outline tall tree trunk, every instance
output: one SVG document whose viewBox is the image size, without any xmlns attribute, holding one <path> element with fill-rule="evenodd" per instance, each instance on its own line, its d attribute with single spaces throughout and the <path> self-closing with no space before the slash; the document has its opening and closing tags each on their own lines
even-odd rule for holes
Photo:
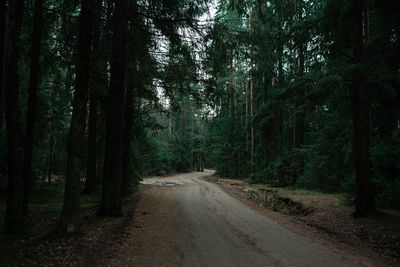
<svg viewBox="0 0 400 267">
<path fill-rule="evenodd" d="M 304 110 L 299 110 L 297 109 L 303 109 L 304 103 L 305 92 L 303 83 L 300 83 L 299 89 L 297 87 L 297 92 L 295 98 L 295 106 L 297 110 L 295 111 L 295 144 L 294 144 L 296 148 L 301 148 L 304 144 L 305 123 L 304 120 Z M 301 36 L 305 33 L 300 32 L 297 38 L 298 60 L 298 69 L 297 76 L 300 80 L 303 78 L 305 71 L 305 52 L 306 46 L 304 40 L 304 36 Z M 296 7 L 297 19 L 300 24 L 303 20 L 302 15 L 302 7 L 303 1 L 299 0 L 296 3 Z"/>
<path fill-rule="evenodd" d="M 249 76 L 249 80 L 250 106 L 250 136 L 251 140 L 250 145 L 250 174 L 254 174 L 255 170 L 254 165 L 254 159 L 255 137 L 255 131 L 253 123 L 254 117 L 254 91 L 253 78 L 252 69 L 251 70 L 250 68 Z M 252 8 L 249 12 L 249 25 L 248 27 L 250 36 L 254 35 L 253 34 L 253 26 L 252 22 L 253 18 L 253 11 Z M 251 45 L 250 47 L 250 64 L 251 68 L 253 68 L 254 61 L 253 58 L 254 56 L 252 51 L 253 47 Z"/>
<path fill-rule="evenodd" d="M 122 163 L 121 159 L 122 155 L 123 118 L 123 109 L 125 89 L 127 40 L 128 30 L 128 17 L 126 11 L 128 4 L 128 0 L 115 0 L 115 6 L 113 18 L 112 56 L 111 59 L 111 73 L 109 93 L 109 104 L 107 114 L 106 137 L 105 155 L 103 173 L 103 185 L 101 205 L 99 214 L 103 216 L 121 216 L 123 212 L 122 207 L 121 182 Z"/>
<path fill-rule="evenodd" d="M 3 127 L 3 119 L 4 109 L 3 105 L 4 99 L 4 80 L 3 82 L 4 76 L 4 58 L 5 52 L 4 54 L 5 42 L 6 20 L 7 1 L 3 0 L 0 4 L 0 131 Z"/>
<path fill-rule="evenodd" d="M 276 138 L 276 142 L 275 157 L 279 155 L 283 149 L 283 143 L 284 139 L 283 134 L 283 110 L 279 107 L 276 112 L 276 126 L 277 130 L 276 131 L 277 135 Z M 285 85 L 285 78 L 283 66 L 284 62 L 283 56 L 284 46 L 283 41 L 281 35 L 279 39 L 280 40 L 279 44 L 278 55 L 278 86 L 279 90 L 283 90 L 283 89 Z M 281 23 L 280 25 L 281 29 L 282 29 Z"/>
<path fill-rule="evenodd" d="M 254 158 L 255 138 L 255 133 L 253 124 L 254 114 L 254 98 L 253 81 L 252 77 L 250 77 L 250 120 L 250 133 L 251 137 L 250 152 L 250 165 L 251 163 L 250 169 L 251 167 L 251 173 L 254 173 L 255 169 L 254 168 Z M 251 74 L 249 75 L 252 76 Z"/>
<path fill-rule="evenodd" d="M 95 88 L 91 87 L 90 89 L 89 104 L 89 109 L 88 132 L 88 149 L 87 160 L 86 179 L 85 184 L 84 193 L 87 194 L 93 193 L 96 189 L 98 185 L 97 170 L 97 105 L 98 101 L 97 96 L 97 92 L 94 92 Z"/>
<path fill-rule="evenodd" d="M 278 24 L 280 34 L 279 32 L 278 47 L 277 51 L 278 53 L 278 86 L 279 90 L 283 90 L 285 86 L 284 60 L 285 41 L 284 38 L 285 35 L 284 30 L 284 6 L 282 3 L 278 6 L 277 15 L 279 19 Z M 276 157 L 283 149 L 285 140 L 284 135 L 284 119 L 283 110 L 280 106 L 277 111 L 277 132 Z"/>
<path fill-rule="evenodd" d="M 370 150 L 370 137 L 369 132 L 370 126 L 369 105 L 368 94 L 363 84 L 363 74 L 360 68 L 353 73 L 351 89 L 353 117 L 353 151 L 356 180 L 356 185 L 355 216 L 362 216 L 374 209 L 374 197 L 371 179 L 371 170 L 369 154 Z M 354 9 L 352 13 L 354 17 L 353 52 L 353 64 L 361 66 L 363 63 L 364 45 L 363 26 L 363 15 L 364 5 L 367 4 L 365 0 L 355 0 L 353 4 Z"/>
<path fill-rule="evenodd" d="M 48 161 L 47 176 L 47 180 L 48 184 L 50 184 L 52 183 L 53 167 L 53 161 L 55 149 L 56 143 L 56 141 L 53 130 L 52 129 L 52 133 L 49 142 Z M 53 125 L 53 122 L 52 123 Z M 52 127 L 53 129 L 53 126 Z"/>
<path fill-rule="evenodd" d="M 248 90 L 249 92 L 249 85 L 248 87 L 246 83 L 244 86 L 245 90 L 245 131 L 246 149 L 246 154 L 248 154 L 249 150 L 249 134 L 248 127 L 249 109 L 249 95 Z M 246 171 L 247 173 L 247 168 Z"/>
<path fill-rule="evenodd" d="M 304 111 L 305 110 L 297 110 L 296 113 L 296 128 L 295 132 L 296 134 L 295 142 L 296 140 L 295 147 L 300 148 L 304 145 L 305 124 Z M 299 60 L 298 58 L 299 66 L 298 76 L 300 79 L 304 77 L 305 67 L 304 45 L 302 42 L 300 45 L 299 43 Z M 305 103 L 304 99 L 305 95 L 304 86 L 302 83 L 298 89 L 296 105 L 297 108 L 304 109 L 304 103 Z"/>
<path fill-rule="evenodd" d="M 298 88 L 297 96 L 295 105 L 297 105 L 297 109 L 295 113 L 295 135 L 296 133 L 295 142 L 295 148 L 300 149 L 304 146 L 305 138 L 305 112 L 304 108 L 305 102 L 305 91 L 303 81 Z M 305 46 L 303 42 L 304 41 L 300 41 L 298 51 L 299 49 L 299 56 L 298 63 L 299 61 L 298 76 L 299 79 L 303 79 L 305 71 L 305 50 L 304 52 Z M 304 167 L 305 157 L 303 152 L 299 150 L 297 161 L 298 162 L 297 173 L 293 178 L 292 184 L 296 183 L 297 176 L 303 175 L 304 171 Z"/>
<path fill-rule="evenodd" d="M 26 128 L 23 172 L 24 182 L 24 213 L 27 214 L 28 204 L 28 199 L 30 194 L 32 182 L 32 160 L 34 137 L 34 125 L 37 109 L 37 94 L 39 82 L 40 70 L 41 39 L 43 23 L 43 0 L 36 0 L 35 4 L 33 32 L 32 36 L 31 59 L 30 73 L 29 90 L 29 95 Z"/>
<path fill-rule="evenodd" d="M 8 180 L 7 203 L 5 218 L 5 223 L 6 231 L 10 233 L 18 232 L 24 229 L 24 222 L 25 220 L 23 203 L 24 201 L 24 181 L 22 173 L 23 159 L 23 141 L 21 129 L 21 112 L 19 108 L 19 83 L 20 83 L 18 70 L 20 54 L 19 46 L 20 36 L 22 25 L 24 4 L 24 0 L 15 0 L 9 2 L 8 19 L 6 34 L 5 66 L 7 66 L 5 73 L 5 112 L 7 132 L 8 148 Z"/>
<path fill-rule="evenodd" d="M 81 9 L 79 25 L 79 33 L 77 47 L 76 77 L 75 84 L 75 90 L 73 102 L 73 110 L 68 140 L 68 149 L 66 178 L 63 210 L 58 230 L 61 232 L 76 232 L 78 224 L 80 190 L 80 173 L 79 161 L 81 160 L 84 143 L 84 139 L 86 124 L 87 112 L 88 90 L 90 72 L 91 54 L 92 28 L 92 22 L 93 16 L 90 8 L 93 6 L 92 0 L 81 0 Z"/>
<path fill-rule="evenodd" d="M 305 71 L 305 55 L 307 47 L 305 36 L 303 30 L 299 30 L 297 37 L 295 41 L 297 44 L 298 57 L 297 60 L 297 72 L 298 86 L 294 95 L 294 149 L 300 149 L 304 146 L 305 138 L 305 112 L 304 108 L 305 102 L 305 87 L 303 82 Z M 291 183 L 295 184 L 297 176 L 301 176 L 304 172 L 304 155 L 300 150 L 296 160 L 297 169 L 296 167 L 296 175 L 293 176 Z M 298 24 L 303 22 L 303 0 L 297 0 L 295 4 Z"/>
<path fill-rule="evenodd" d="M 52 180 L 53 166 L 53 154 L 56 141 L 54 130 L 55 110 L 54 104 L 53 100 L 51 100 L 51 113 L 50 122 L 48 143 L 47 156 L 47 168 L 44 176 L 44 180 L 45 180 L 47 176 L 47 180 L 48 184 L 51 184 Z M 53 98 L 53 90 L 50 94 L 50 99 L 54 99 Z M 70 68 L 68 68 L 68 73 L 70 73 Z M 69 77 L 69 74 L 66 76 Z M 69 86 L 66 87 L 69 88 Z"/>
<path fill-rule="evenodd" d="M 89 194 L 94 192 L 98 186 L 99 180 L 97 177 L 97 114 L 98 96 L 101 85 L 101 80 L 99 77 L 107 74 L 101 72 L 102 64 L 100 50 L 101 16 L 101 12 L 102 0 L 95 0 L 95 5 L 93 8 L 94 12 L 93 27 L 92 64 L 92 74 L 90 78 L 89 95 L 89 105 L 88 140 L 87 169 L 84 193 Z"/>
<path fill-rule="evenodd" d="M 131 159 L 131 145 L 133 133 L 133 111 L 134 95 L 132 86 L 128 84 L 127 90 L 125 110 L 125 119 L 123 139 L 122 161 L 122 165 L 121 186 L 122 194 L 125 195 L 129 192 L 130 188 L 129 175 Z"/>
</svg>

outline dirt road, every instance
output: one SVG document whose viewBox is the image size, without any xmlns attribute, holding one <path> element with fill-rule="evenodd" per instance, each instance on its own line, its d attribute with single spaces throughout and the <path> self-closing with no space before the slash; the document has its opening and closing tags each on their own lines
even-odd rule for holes
<svg viewBox="0 0 400 267">
<path fill-rule="evenodd" d="M 163 178 L 153 178 L 145 180 L 142 190 L 142 197 L 137 206 L 134 217 L 134 224 L 128 230 L 130 236 L 122 246 L 119 256 L 111 258 L 109 265 L 116 266 L 247 266 L 362 266 L 361 262 L 328 247 L 324 247 L 320 242 L 298 234 L 281 225 L 256 211 L 221 190 L 217 185 L 203 180 L 204 176 L 212 174 L 207 172 L 185 174 Z"/>
</svg>

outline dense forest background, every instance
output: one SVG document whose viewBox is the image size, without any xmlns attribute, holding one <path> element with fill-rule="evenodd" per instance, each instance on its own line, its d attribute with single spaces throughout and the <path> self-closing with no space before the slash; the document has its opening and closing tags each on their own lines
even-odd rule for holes
<svg viewBox="0 0 400 267">
<path fill-rule="evenodd" d="M 334 0 L 209 1 L 119 0 L 112 1 L 92 0 L 1 1 L 0 24 L 1 63 L 0 178 L 5 225 L 8 232 L 21 232 L 25 227 L 31 197 L 44 185 L 65 184 L 63 208 L 57 229 L 61 232 L 73 232 L 77 230 L 81 195 L 95 195 L 100 203 L 99 214 L 105 216 L 118 216 L 122 214 L 122 198 L 136 188 L 141 177 L 214 168 L 220 176 L 243 178 L 252 183 L 266 183 L 276 186 L 291 186 L 331 192 L 346 193 L 350 202 L 355 203 L 357 215 L 362 215 L 375 208 L 400 208 L 400 10 L 398 1 Z"/>
<path fill-rule="evenodd" d="M 399 170 L 400 143 L 399 52 L 399 4 L 395 1 L 311 1 L 220 1 L 214 27 L 210 33 L 211 44 L 208 48 L 206 65 L 212 78 L 208 80 L 211 89 L 207 99 L 213 99 L 217 113 L 210 125 L 211 154 L 215 159 L 217 171 L 223 176 L 246 177 L 250 182 L 315 189 L 330 192 L 347 192 L 352 202 L 356 196 L 365 196 L 371 200 L 375 195 L 378 207 L 400 208 Z"/>
</svg>

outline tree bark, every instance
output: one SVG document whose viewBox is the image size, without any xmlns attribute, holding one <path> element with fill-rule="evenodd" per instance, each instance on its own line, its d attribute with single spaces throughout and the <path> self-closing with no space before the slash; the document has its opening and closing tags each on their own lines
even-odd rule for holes
<svg viewBox="0 0 400 267">
<path fill-rule="evenodd" d="M 4 76 L 4 63 L 5 55 L 4 51 L 5 45 L 5 38 L 6 22 L 6 18 L 7 2 L 8 1 L 4 0 L 0 2 L 0 131 L 3 127 L 3 124 L 4 106 L 3 107 L 4 101 L 4 80 L 3 82 Z"/>
<path fill-rule="evenodd" d="M 40 70 L 41 39 L 43 23 L 43 0 L 36 0 L 35 4 L 33 32 L 32 36 L 31 59 L 30 74 L 28 108 L 26 118 L 27 116 L 26 128 L 24 154 L 23 176 L 24 178 L 24 213 L 27 214 L 28 204 L 28 200 L 30 193 L 33 179 L 32 178 L 32 160 L 34 137 L 34 126 L 37 109 L 37 94 L 39 82 Z"/>
<path fill-rule="evenodd" d="M 115 0 L 115 7 L 113 17 L 112 57 L 111 58 L 111 74 L 109 92 L 109 103 L 107 115 L 105 155 L 103 173 L 103 187 L 101 204 L 99 214 L 103 216 L 120 216 L 123 214 L 121 189 L 122 157 L 123 116 L 124 118 L 123 109 L 125 88 L 127 40 L 128 30 L 128 15 L 125 10 L 128 5 L 128 0 Z"/>
<path fill-rule="evenodd" d="M 90 8 L 93 7 L 92 0 L 81 0 L 81 11 L 79 21 L 79 33 L 77 47 L 76 77 L 75 84 L 75 90 L 73 102 L 73 109 L 68 140 L 68 150 L 64 200 L 63 210 L 58 230 L 67 233 L 76 232 L 78 228 L 78 218 L 80 206 L 80 174 L 79 161 L 81 160 L 84 143 L 84 139 L 86 124 L 87 112 L 88 90 L 90 72 L 91 52 L 92 30 L 92 22 L 93 16 Z"/>
<path fill-rule="evenodd" d="M 304 110 L 296 110 L 295 115 L 295 122 L 296 120 L 295 129 L 295 144 L 294 144 L 296 148 L 301 148 L 304 144 L 305 125 L 304 118 Z M 303 78 L 305 71 L 305 51 L 306 47 L 303 35 L 303 33 L 298 33 L 297 39 L 298 57 L 298 71 L 297 75 L 299 79 Z M 304 105 L 305 101 L 304 102 L 305 94 L 304 86 L 301 82 L 300 85 L 297 89 L 297 93 L 295 99 L 296 100 L 295 104 L 296 108 L 304 109 Z M 298 22 L 301 23 L 303 19 L 302 16 L 302 0 L 298 0 L 296 3 L 296 10 Z"/>
<path fill-rule="evenodd" d="M 250 151 L 250 161 L 251 167 L 250 165 L 251 173 L 253 174 L 255 170 L 254 167 L 254 158 L 255 138 L 255 133 L 253 124 L 254 114 L 254 95 L 252 75 L 250 73 L 250 121 L 250 134 L 251 138 Z"/>
<path fill-rule="evenodd" d="M 363 63 L 364 46 L 363 25 L 363 9 L 366 4 L 366 0 L 355 0 L 353 4 L 353 15 L 354 23 L 353 27 L 354 31 L 353 36 L 353 64 L 359 66 L 358 70 L 354 71 L 352 79 L 351 90 L 351 94 L 353 117 L 353 150 L 354 164 L 356 179 L 356 190 L 355 211 L 354 215 L 357 217 L 365 215 L 369 212 L 374 209 L 374 199 L 373 188 L 371 178 L 371 170 L 369 154 L 370 150 L 370 136 L 369 132 L 370 126 L 370 119 L 369 112 L 370 112 L 368 96 L 366 89 L 363 85 L 363 73 L 360 68 Z"/>
<path fill-rule="evenodd" d="M 88 150 L 87 161 L 86 178 L 84 192 L 86 194 L 90 194 L 97 190 L 96 189 L 98 185 L 97 172 L 97 105 L 98 101 L 97 96 L 97 92 L 94 92 L 95 88 L 90 88 L 89 105 L 89 110 L 88 133 Z"/>
<path fill-rule="evenodd" d="M 138 63 L 135 42 L 138 38 L 137 32 L 134 25 L 132 24 L 129 30 L 130 47 L 129 60 L 129 67 L 127 67 L 129 74 L 130 72 L 131 77 L 126 79 L 127 80 L 126 85 L 127 85 L 126 90 L 125 111 L 124 109 L 125 118 L 123 138 L 122 159 L 122 167 L 121 186 L 121 190 L 123 195 L 127 195 L 131 189 L 132 186 L 130 182 L 130 175 L 129 175 L 132 157 L 131 145 L 134 134 L 134 117 L 135 115 L 134 110 L 136 84 L 135 81 L 137 73 L 137 67 Z M 137 8 L 136 3 L 132 3 L 134 4 L 134 9 L 136 12 Z"/>
<path fill-rule="evenodd" d="M 295 135 L 296 133 L 295 142 L 295 148 L 302 149 L 304 145 L 305 141 L 305 97 L 305 93 L 304 84 L 305 83 L 301 82 L 298 88 L 297 96 L 295 105 L 297 105 L 297 109 L 295 113 L 295 119 L 296 123 L 295 126 Z M 299 54 L 299 65 L 298 78 L 303 80 L 305 71 L 305 45 L 301 39 L 298 46 Z M 298 161 L 297 173 L 296 177 L 293 177 L 294 180 L 291 182 L 295 183 L 298 175 L 299 176 L 303 175 L 304 171 L 305 155 L 300 149 L 298 156 L 297 163 Z"/>
<path fill-rule="evenodd" d="M 102 65 L 100 51 L 101 15 L 101 10 L 102 0 L 95 0 L 95 4 L 93 8 L 94 13 L 93 26 L 92 65 L 89 90 L 89 105 L 88 142 L 87 169 L 84 193 L 89 194 L 95 191 L 99 183 L 97 176 L 97 115 L 98 95 L 101 88 L 100 75 L 107 75 L 101 71 Z"/>
<path fill-rule="evenodd" d="M 283 134 L 283 112 L 280 106 L 276 112 L 276 129 L 277 127 L 276 134 L 277 132 L 276 141 L 275 158 L 283 149 L 283 143 L 284 139 Z M 284 49 L 284 44 L 282 36 L 281 35 L 279 39 L 278 58 L 278 86 L 279 90 L 283 90 L 283 89 L 285 85 L 285 76 L 283 67 L 284 63 L 283 53 Z M 280 28 L 282 31 L 282 27 L 280 23 Z"/>
<path fill-rule="evenodd" d="M 23 205 L 24 199 L 24 181 L 22 173 L 23 159 L 23 141 L 21 129 L 21 112 L 19 106 L 19 88 L 20 82 L 18 73 L 20 53 L 19 44 L 22 25 L 24 4 L 23 0 L 9 1 L 8 20 L 6 38 L 7 39 L 5 51 L 5 66 L 7 66 L 5 73 L 5 114 L 7 131 L 8 149 L 8 181 L 7 202 L 5 218 L 5 222 L 6 232 L 11 233 L 18 233 L 24 229 L 25 218 Z"/>
<path fill-rule="evenodd" d="M 300 148 L 304 145 L 305 125 L 304 110 L 297 110 L 296 113 L 296 129 L 295 131 L 296 135 L 295 142 L 296 140 L 295 146 L 296 148 Z M 299 67 L 298 76 L 300 79 L 303 78 L 304 74 L 305 57 L 304 54 L 304 44 L 300 42 L 299 47 Z M 304 97 L 305 97 L 304 86 L 302 83 L 298 89 L 297 98 L 296 104 L 297 108 L 304 109 L 304 102 L 305 104 Z"/>
<path fill-rule="evenodd" d="M 250 107 L 250 136 L 251 140 L 250 145 L 250 173 L 254 175 L 255 169 L 254 163 L 255 139 L 255 131 L 253 123 L 254 117 L 254 92 L 253 77 L 252 70 L 250 70 L 249 75 L 249 79 Z M 253 12 L 252 8 L 249 12 L 249 27 L 248 25 L 250 37 L 251 36 L 253 35 L 253 26 L 252 22 L 253 18 Z M 254 56 L 252 52 L 250 54 L 250 65 L 252 69 L 253 67 L 253 58 Z M 252 49 L 251 45 L 249 49 Z"/>
<path fill-rule="evenodd" d="M 133 133 L 133 109 L 134 95 L 132 86 L 128 86 L 127 89 L 126 101 L 125 110 L 125 119 L 123 140 L 122 163 L 122 171 L 121 186 L 122 194 L 125 195 L 129 192 L 130 188 L 129 176 L 131 156 L 131 145 Z"/>
</svg>

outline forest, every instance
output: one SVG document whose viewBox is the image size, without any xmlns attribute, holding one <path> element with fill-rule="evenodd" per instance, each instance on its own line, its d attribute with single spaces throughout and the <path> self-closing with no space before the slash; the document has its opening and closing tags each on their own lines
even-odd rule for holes
<svg viewBox="0 0 400 267">
<path fill-rule="evenodd" d="M 353 217 L 363 217 L 382 209 L 400 210 L 400 4 L 397 0 L 174 0 L 6 0 L 1 2 L 0 13 L 0 216 L 1 230 L 7 235 L 22 235 L 30 231 L 35 223 L 38 202 L 42 204 L 55 195 L 62 200 L 53 208 L 57 218 L 48 230 L 58 234 L 79 233 L 82 208 L 90 203 L 101 217 L 118 217 L 124 214 L 124 199 L 138 191 L 140 180 L 145 177 L 214 169 L 220 177 L 245 180 L 248 184 L 266 184 L 276 187 L 297 188 L 344 195 L 348 204 L 353 206 Z"/>
</svg>

